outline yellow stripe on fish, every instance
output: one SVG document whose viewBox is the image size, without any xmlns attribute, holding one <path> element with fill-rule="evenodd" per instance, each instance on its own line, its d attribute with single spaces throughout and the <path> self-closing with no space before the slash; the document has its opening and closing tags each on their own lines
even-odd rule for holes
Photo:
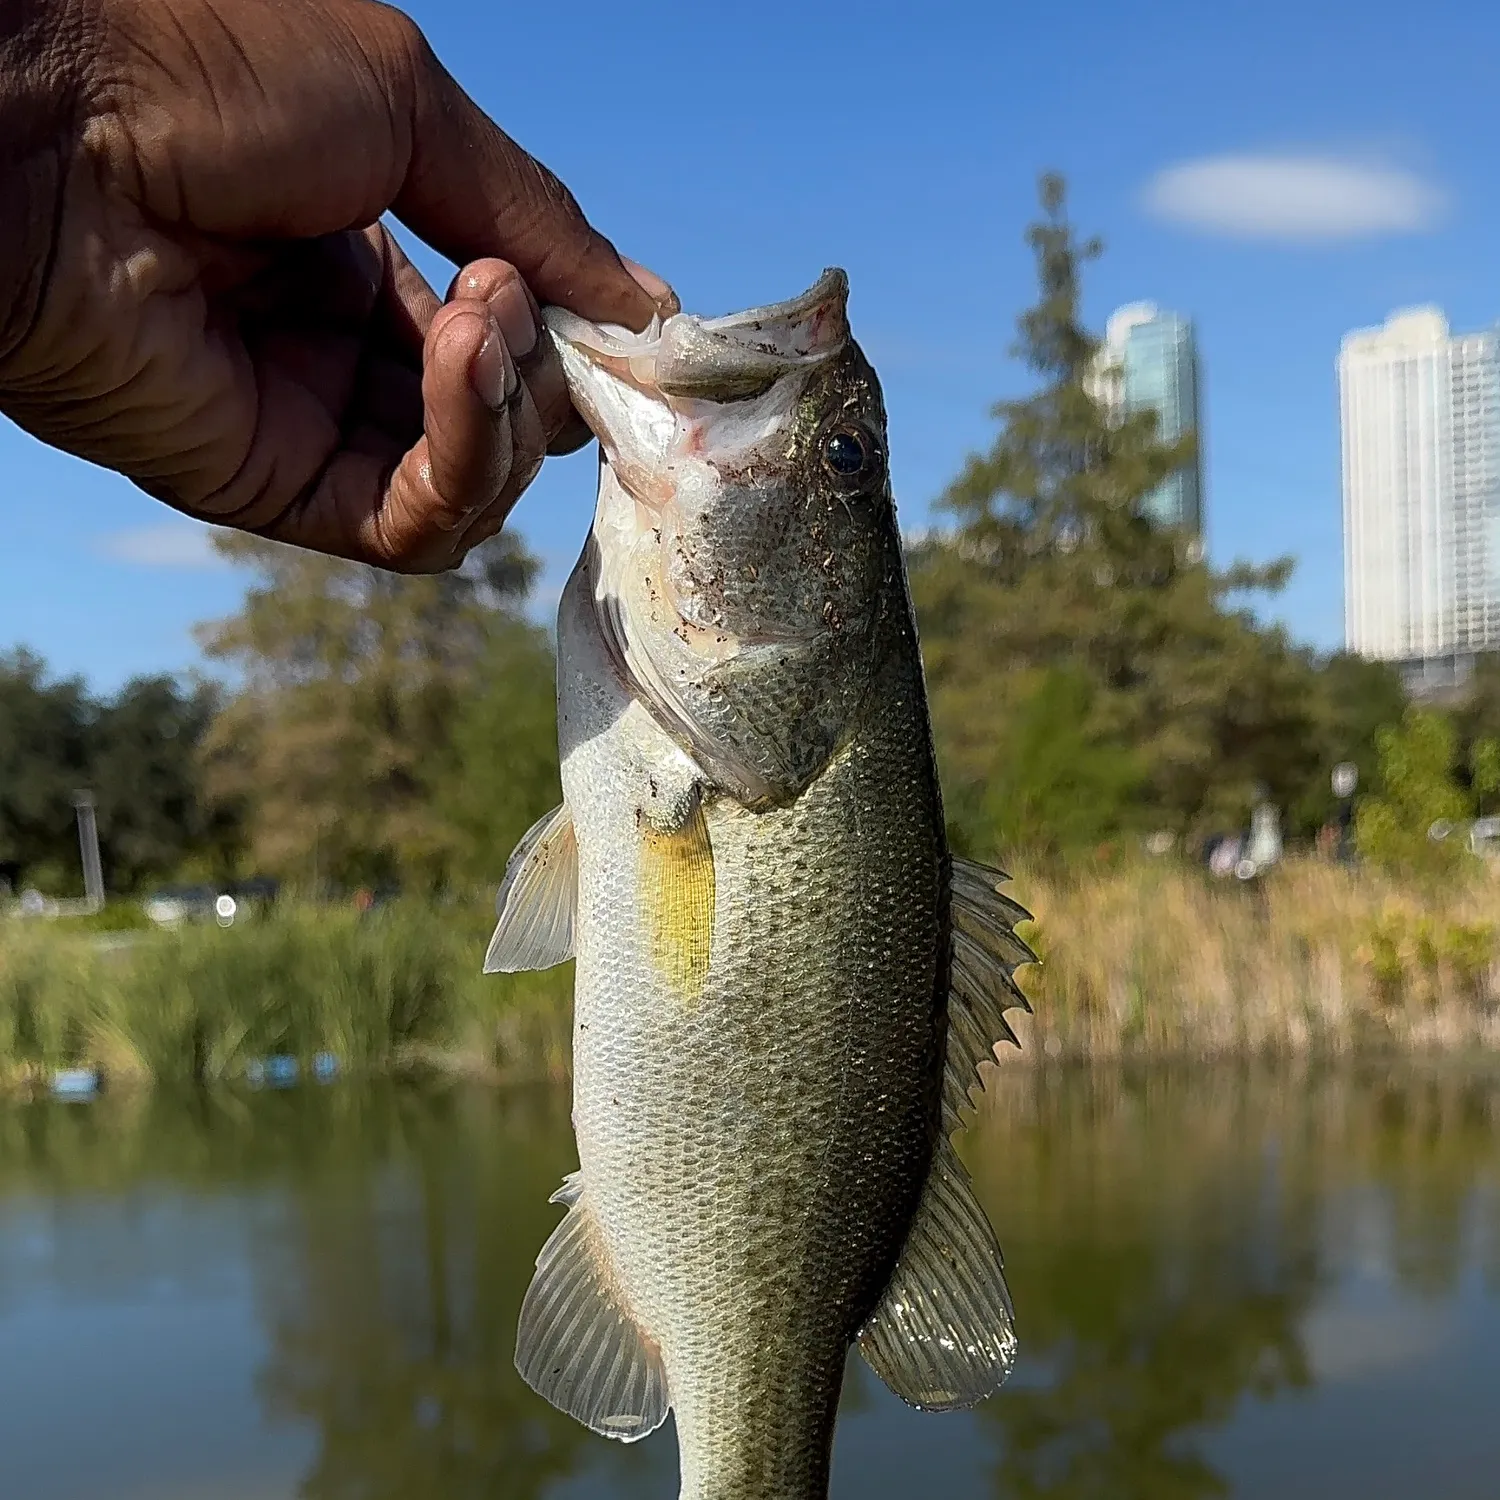
<svg viewBox="0 0 1500 1500">
<path fill-rule="evenodd" d="M 663 831 L 642 819 L 639 884 L 648 949 L 654 966 L 673 992 L 690 1002 L 700 997 L 709 969 L 715 910 L 716 885 L 713 854 L 702 806 L 696 804 L 687 820 L 677 829 Z"/>
</svg>

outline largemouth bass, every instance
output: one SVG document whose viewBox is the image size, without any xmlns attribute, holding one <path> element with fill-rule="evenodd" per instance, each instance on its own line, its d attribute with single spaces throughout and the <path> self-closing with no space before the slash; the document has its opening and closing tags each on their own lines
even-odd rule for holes
<svg viewBox="0 0 1500 1500">
<path fill-rule="evenodd" d="M 1016 1345 L 1000 1250 L 949 1140 L 1020 995 L 1011 975 L 1033 956 L 1012 928 L 1026 913 L 998 891 L 1003 875 L 949 856 L 920 662 L 886 463 L 886 423 L 877 377 L 849 334 L 844 273 L 833 271 L 789 303 L 710 321 L 678 313 L 638 335 L 547 312 L 573 398 L 602 446 L 596 519 L 559 606 L 558 647 L 563 804 L 528 833 L 507 868 L 487 970 L 539 969 L 575 956 L 574 1115 L 580 1167 L 555 1197 L 568 1211 L 542 1252 L 520 1316 L 517 1367 L 539 1393 L 604 1436 L 634 1441 L 676 1414 L 683 1500 L 813 1500 L 826 1495 L 835 1413 L 852 1342 L 895 1393 L 923 1409 L 966 1407 L 996 1390 L 1010 1370 Z"/>
</svg>

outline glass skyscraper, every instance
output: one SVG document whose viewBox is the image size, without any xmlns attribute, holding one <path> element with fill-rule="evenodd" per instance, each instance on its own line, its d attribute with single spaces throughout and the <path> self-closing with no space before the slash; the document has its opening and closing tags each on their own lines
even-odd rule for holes
<svg viewBox="0 0 1500 1500">
<path fill-rule="evenodd" d="M 1381 328 L 1356 331 L 1344 337 L 1339 357 L 1343 483 L 1346 644 L 1360 655 L 1404 664 L 1410 680 L 1440 681 L 1445 674 L 1461 677 L 1474 653 L 1500 648 L 1500 331 L 1453 335 L 1440 309 L 1425 307 L 1394 313 Z"/>
<path fill-rule="evenodd" d="M 1192 433 L 1198 440 L 1193 459 L 1169 476 L 1145 498 L 1143 509 L 1161 524 L 1180 528 L 1200 537 L 1203 523 L 1202 439 L 1198 359 L 1191 320 L 1144 302 L 1121 307 L 1108 320 L 1105 339 L 1097 357 L 1094 393 L 1115 420 L 1147 410 L 1156 412 L 1158 436 L 1169 443 Z"/>
</svg>

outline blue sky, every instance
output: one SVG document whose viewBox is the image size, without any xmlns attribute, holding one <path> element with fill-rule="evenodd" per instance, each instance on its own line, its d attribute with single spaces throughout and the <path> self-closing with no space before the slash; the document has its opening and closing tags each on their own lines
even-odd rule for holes
<svg viewBox="0 0 1500 1500">
<path fill-rule="evenodd" d="M 1116 304 L 1147 297 L 1196 319 L 1205 379 L 1208 543 L 1215 560 L 1296 555 L 1297 575 L 1275 610 L 1301 638 L 1329 647 L 1341 637 L 1340 512 L 1334 360 L 1341 334 L 1415 302 L 1438 302 L 1461 329 L 1500 318 L 1494 66 L 1500 47 L 1500 10 L 1478 3 L 1178 3 L 907 3 L 607 4 L 577 0 L 558 23 L 555 8 L 415 0 L 409 7 L 458 78 L 511 133 L 551 165 L 620 248 L 671 279 L 689 310 L 721 313 L 799 292 L 829 263 L 849 269 L 854 326 L 886 384 L 897 496 L 906 525 L 916 524 L 967 451 L 987 441 L 989 403 L 1026 387 L 1008 352 L 1016 312 L 1032 297 L 1032 268 L 1021 235 L 1034 210 L 1036 173 L 1053 166 L 1069 176 L 1075 221 L 1108 242 L 1087 283 L 1087 310 L 1096 327 Z M 0 649 L 23 643 L 108 691 L 133 673 L 193 667 L 192 623 L 233 609 L 244 578 L 207 560 L 199 529 L 107 474 L 58 456 L 0 424 Z M 584 537 L 593 498 L 588 454 L 550 463 L 514 518 L 557 587 Z"/>
</svg>

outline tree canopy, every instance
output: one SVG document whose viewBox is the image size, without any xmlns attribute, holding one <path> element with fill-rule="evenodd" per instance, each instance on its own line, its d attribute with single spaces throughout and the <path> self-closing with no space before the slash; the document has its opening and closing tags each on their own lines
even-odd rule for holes
<svg viewBox="0 0 1500 1500">
<path fill-rule="evenodd" d="M 536 567 L 516 538 L 504 534 L 476 551 L 462 570 L 438 575 L 404 576 L 247 537 L 227 536 L 217 545 L 260 575 L 236 614 L 201 631 L 205 654 L 237 671 L 243 684 L 212 725 L 205 744 L 208 784 L 215 799 L 242 809 L 249 863 L 306 886 L 398 883 L 436 890 L 458 877 L 498 877 L 516 837 L 557 798 L 552 656 L 545 636 L 519 614 Z"/>
<path fill-rule="evenodd" d="M 81 868 L 73 802 L 80 791 L 93 795 L 104 866 L 112 889 L 128 891 L 172 873 L 223 829 L 201 794 L 197 749 L 218 702 L 214 688 L 201 684 L 183 687 L 168 675 L 133 679 L 112 700 L 95 700 L 78 679 L 51 680 L 36 655 L 19 651 L 0 657 L 0 863 L 19 877 L 59 892 L 81 893 Z"/>
</svg>

